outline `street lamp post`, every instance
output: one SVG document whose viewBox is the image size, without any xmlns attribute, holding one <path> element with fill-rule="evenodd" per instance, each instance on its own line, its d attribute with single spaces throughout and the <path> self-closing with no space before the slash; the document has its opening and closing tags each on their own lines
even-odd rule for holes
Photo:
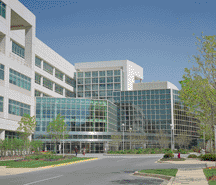
<svg viewBox="0 0 216 185">
<path fill-rule="evenodd" d="M 171 150 L 173 150 L 173 144 L 174 140 L 173 137 L 173 133 L 174 125 L 172 124 L 170 124 L 171 128 Z"/>
<path fill-rule="evenodd" d="M 63 158 L 64 156 L 64 124 L 63 126 Z"/>
<path fill-rule="evenodd" d="M 216 125 L 214 125 L 214 130 L 215 128 L 214 132 L 215 130 L 215 155 L 216 153 Z"/>
<path fill-rule="evenodd" d="M 123 152 L 124 150 L 124 124 L 122 124 L 123 130 Z"/>
<path fill-rule="evenodd" d="M 131 134 L 132 128 L 129 129 L 130 133 L 130 151 L 131 149 Z"/>
</svg>

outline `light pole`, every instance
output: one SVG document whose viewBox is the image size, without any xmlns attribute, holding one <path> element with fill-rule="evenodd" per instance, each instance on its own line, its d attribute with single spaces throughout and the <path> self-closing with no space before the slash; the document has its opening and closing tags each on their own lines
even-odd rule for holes
<svg viewBox="0 0 216 185">
<path fill-rule="evenodd" d="M 129 129 L 130 133 L 130 151 L 131 149 L 131 134 L 132 128 Z"/>
<path fill-rule="evenodd" d="M 123 130 L 123 152 L 124 150 L 124 124 L 122 124 Z"/>
<path fill-rule="evenodd" d="M 215 128 L 214 132 L 215 130 L 215 155 L 216 153 L 216 125 L 214 125 L 214 130 Z"/>
<path fill-rule="evenodd" d="M 173 134 L 174 124 L 170 124 L 171 128 L 171 150 L 173 150 L 173 141 L 174 143 Z"/>
<path fill-rule="evenodd" d="M 63 158 L 64 156 L 64 124 L 63 126 Z"/>
</svg>

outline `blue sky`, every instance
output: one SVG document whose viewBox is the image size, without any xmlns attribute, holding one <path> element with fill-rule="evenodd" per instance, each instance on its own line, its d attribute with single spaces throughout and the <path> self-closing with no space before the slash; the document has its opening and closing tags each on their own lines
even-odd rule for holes
<svg viewBox="0 0 216 185">
<path fill-rule="evenodd" d="M 200 37 L 202 31 L 207 35 L 215 35 L 216 25 L 216 12 L 215 10 L 216 0 L 74 0 L 45 0 L 18 0 L 22 3 L 36 16 L 36 36 L 55 51 L 71 63 L 87 62 L 117 60 L 129 60 L 143 67 L 143 82 L 159 81 L 169 81 L 181 89 L 179 82 L 182 78 L 185 67 L 190 68 L 195 64 L 188 62 L 190 57 L 195 54 L 198 54 L 195 35 Z"/>
</svg>

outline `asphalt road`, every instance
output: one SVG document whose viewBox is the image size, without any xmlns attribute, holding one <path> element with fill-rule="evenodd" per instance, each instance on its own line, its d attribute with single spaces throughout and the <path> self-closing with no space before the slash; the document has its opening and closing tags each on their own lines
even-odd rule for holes
<svg viewBox="0 0 216 185">
<path fill-rule="evenodd" d="M 0 176 L 0 184 L 3 185 L 53 185 L 57 184 L 62 185 L 115 185 L 119 184 L 138 185 L 142 185 L 146 184 L 157 185 L 161 184 L 164 180 L 154 178 L 133 176 L 132 173 L 143 169 L 161 169 L 184 168 L 192 168 L 205 167 L 205 165 L 182 165 L 159 163 L 153 163 L 160 158 L 160 155 L 150 156 L 115 156 L 104 156 L 100 155 L 98 160 L 74 164 L 67 166 L 45 169 L 37 171 L 15 175 L 7 176 Z"/>
</svg>

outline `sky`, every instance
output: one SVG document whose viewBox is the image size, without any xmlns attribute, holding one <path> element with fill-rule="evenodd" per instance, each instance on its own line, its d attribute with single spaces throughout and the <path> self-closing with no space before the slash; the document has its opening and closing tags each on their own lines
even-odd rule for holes
<svg viewBox="0 0 216 185">
<path fill-rule="evenodd" d="M 36 16 L 36 37 L 39 39 L 72 64 L 84 62 L 106 61 L 117 60 L 129 60 L 137 64 L 143 68 L 143 82 L 162 81 L 169 81 L 181 89 L 180 81 L 185 73 L 183 68 L 190 68 L 193 66 L 199 66 L 195 63 L 189 62 L 193 55 L 199 54 L 196 44 L 196 37 L 201 37 L 201 32 L 205 35 L 215 35 L 216 25 L 216 13 L 215 8 L 216 4 L 216 0 L 74 0 L 45 0 L 18 0 L 25 6 Z"/>
</svg>

